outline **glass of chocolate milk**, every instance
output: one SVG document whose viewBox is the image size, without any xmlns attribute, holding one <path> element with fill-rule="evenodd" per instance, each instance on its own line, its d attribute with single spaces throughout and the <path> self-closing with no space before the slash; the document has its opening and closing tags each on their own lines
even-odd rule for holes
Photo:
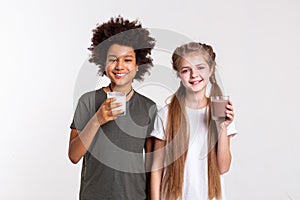
<svg viewBox="0 0 300 200">
<path fill-rule="evenodd" d="M 210 96 L 211 102 L 211 109 L 212 119 L 215 120 L 220 120 L 225 121 L 226 115 L 226 105 L 227 105 L 229 100 L 229 96 L 212 96 L 211 98 Z"/>
</svg>

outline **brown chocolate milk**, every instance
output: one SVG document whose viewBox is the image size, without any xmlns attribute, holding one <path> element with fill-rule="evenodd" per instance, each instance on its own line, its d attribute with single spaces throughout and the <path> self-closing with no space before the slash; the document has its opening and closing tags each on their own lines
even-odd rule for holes
<svg viewBox="0 0 300 200">
<path fill-rule="evenodd" d="M 213 99 L 211 102 L 212 115 L 212 119 L 215 120 L 225 120 L 226 116 L 225 111 L 226 113 L 226 105 L 228 104 L 228 100 L 218 99 Z"/>
</svg>

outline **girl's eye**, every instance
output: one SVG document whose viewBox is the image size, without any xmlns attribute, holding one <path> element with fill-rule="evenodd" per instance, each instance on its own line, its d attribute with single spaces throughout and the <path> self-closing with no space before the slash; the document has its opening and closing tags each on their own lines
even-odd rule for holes
<svg viewBox="0 0 300 200">
<path fill-rule="evenodd" d="M 180 71 L 182 72 L 180 73 L 184 74 L 189 72 L 189 70 L 188 69 L 184 69 Z"/>
<path fill-rule="evenodd" d="M 206 67 L 200 66 L 196 68 L 199 70 L 201 70 L 205 68 Z"/>
<path fill-rule="evenodd" d="M 132 62 L 132 59 L 125 59 L 125 62 Z"/>
</svg>

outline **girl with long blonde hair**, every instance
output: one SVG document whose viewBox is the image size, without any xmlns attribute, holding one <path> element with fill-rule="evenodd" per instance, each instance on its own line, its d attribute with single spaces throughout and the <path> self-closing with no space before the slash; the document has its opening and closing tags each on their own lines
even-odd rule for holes
<svg viewBox="0 0 300 200">
<path fill-rule="evenodd" d="M 226 119 L 222 121 L 215 121 L 211 119 L 210 108 L 210 96 L 218 96 L 222 95 L 222 91 L 217 82 L 215 74 L 216 67 L 215 54 L 211 46 L 204 44 L 193 42 L 177 47 L 172 56 L 172 63 L 173 67 L 181 81 L 178 89 L 172 97 L 169 104 L 164 107 L 158 112 L 154 126 L 154 130 L 151 134 L 154 138 L 154 153 L 151 176 L 151 200 L 192 200 L 225 199 L 221 174 L 225 173 L 229 170 L 231 161 L 230 142 L 230 136 L 236 133 L 235 127 L 233 122 L 234 116 L 232 103 L 229 99 L 226 109 Z M 208 96 L 206 90 L 210 82 L 210 92 Z"/>
</svg>

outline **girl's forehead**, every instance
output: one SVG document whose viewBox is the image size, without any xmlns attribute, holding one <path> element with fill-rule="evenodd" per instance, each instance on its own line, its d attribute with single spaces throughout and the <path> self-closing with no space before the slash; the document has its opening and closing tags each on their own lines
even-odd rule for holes
<svg viewBox="0 0 300 200">
<path fill-rule="evenodd" d="M 183 66 L 184 65 L 192 65 L 207 64 L 207 63 L 203 55 L 199 52 L 192 52 L 187 54 L 182 57 L 181 65 Z"/>
</svg>

